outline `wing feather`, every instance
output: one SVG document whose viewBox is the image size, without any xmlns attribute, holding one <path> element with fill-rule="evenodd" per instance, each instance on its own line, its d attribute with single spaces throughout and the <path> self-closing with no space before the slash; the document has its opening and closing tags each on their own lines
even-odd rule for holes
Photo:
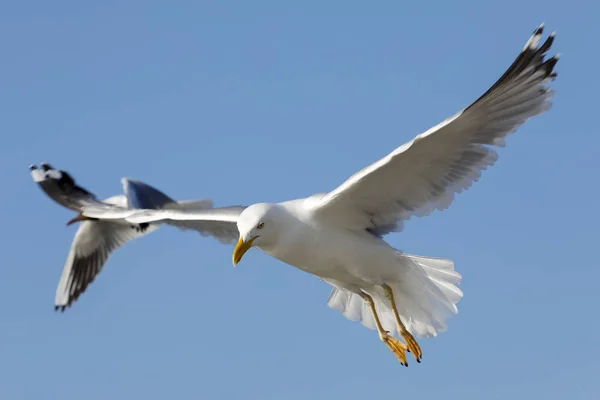
<svg viewBox="0 0 600 400">
<path fill-rule="evenodd" d="M 193 208 L 189 209 L 141 210 L 134 210 L 114 208 L 100 208 L 96 207 L 84 208 L 83 215 L 102 220 L 124 220 L 130 223 L 139 224 L 149 223 L 158 224 L 165 224 L 185 230 L 194 230 L 199 232 L 203 236 L 211 236 L 222 243 L 227 244 L 235 243 L 239 237 L 239 233 L 237 227 L 237 221 L 239 216 L 246 206 L 231 206 L 227 207 L 200 209 Z"/>
<path fill-rule="evenodd" d="M 550 109 L 553 91 L 546 85 L 557 77 L 554 68 L 559 56 L 544 60 L 545 53 L 550 49 L 555 34 L 550 35 L 540 47 L 543 25 L 536 29 L 517 58 L 501 77 L 476 101 L 461 111 L 401 146 L 385 157 L 356 173 L 337 188 L 328 193 L 313 196 L 309 206 L 317 215 L 350 229 L 365 229 L 378 236 L 402 229 L 402 222 L 414 216 L 426 216 L 436 209 L 443 210 L 451 204 L 455 195 L 467 189 L 481 177 L 482 172 L 497 161 L 498 155 L 493 147 L 504 147 L 504 139 L 530 118 Z"/>
<path fill-rule="evenodd" d="M 128 202 L 128 207 L 136 209 L 159 209 L 170 203 L 174 203 L 174 200 L 159 190 L 151 186 L 140 181 L 126 178 L 122 178 L 121 181 L 125 195 L 127 196 Z"/>
<path fill-rule="evenodd" d="M 85 206 L 101 206 L 103 203 L 97 199 L 95 194 L 80 186 L 76 182 L 66 171 L 53 169 L 47 162 L 42 164 L 43 169 L 39 169 L 31 167 L 31 176 L 35 183 L 55 202 L 67 208 L 78 211 Z"/>
<path fill-rule="evenodd" d="M 110 221 L 83 221 L 80 226 L 74 238 L 57 287 L 55 299 L 55 309 L 63 311 L 72 305 L 95 279 L 102 269 L 113 251 L 122 246 L 129 241 L 153 231 L 156 227 L 151 226 L 146 229 Z"/>
</svg>

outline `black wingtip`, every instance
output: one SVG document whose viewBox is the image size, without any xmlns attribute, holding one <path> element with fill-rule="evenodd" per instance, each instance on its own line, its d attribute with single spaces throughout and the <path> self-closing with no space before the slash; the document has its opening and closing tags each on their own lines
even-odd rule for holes
<svg viewBox="0 0 600 400">
<path fill-rule="evenodd" d="M 550 35 L 540 47 L 537 51 L 538 54 L 545 54 L 549 49 L 553 43 L 555 38 L 555 36 Z"/>
<path fill-rule="evenodd" d="M 537 67 L 536 70 L 540 69 L 544 69 L 548 75 L 550 75 L 560 56 L 560 54 L 555 55 L 544 61 L 544 57 L 552 45 L 556 37 L 556 32 L 552 32 L 540 46 L 539 44 L 543 30 L 544 24 L 541 24 L 534 32 L 524 49 L 520 58 L 524 58 L 525 64 L 537 63 Z"/>
<path fill-rule="evenodd" d="M 477 103 L 483 98 L 500 86 L 522 74 L 530 76 L 540 70 L 544 72 L 540 77 L 542 81 L 553 80 L 557 75 L 554 68 L 559 58 L 558 55 L 545 59 L 546 54 L 552 45 L 556 36 L 554 32 L 540 45 L 545 24 L 541 23 L 534 31 L 525 44 L 518 56 L 500 78 L 481 96 L 471 105 L 467 109 Z"/>
<path fill-rule="evenodd" d="M 522 54 L 529 51 L 534 51 L 538 48 L 539 42 L 543 33 L 544 27 L 544 23 L 542 23 L 533 31 L 530 37 L 525 45 L 522 50 Z M 552 35 L 545 41 L 550 43 L 544 43 L 543 47 L 549 48 L 555 36 Z"/>
<path fill-rule="evenodd" d="M 557 55 L 550 58 L 543 63 L 539 68 L 543 68 L 547 76 L 553 79 L 557 77 L 557 73 L 553 71 L 559 59 L 559 55 Z"/>
</svg>

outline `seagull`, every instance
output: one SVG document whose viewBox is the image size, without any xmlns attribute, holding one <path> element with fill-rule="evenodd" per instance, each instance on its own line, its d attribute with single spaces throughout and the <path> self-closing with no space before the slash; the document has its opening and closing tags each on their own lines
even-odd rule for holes
<svg viewBox="0 0 600 400">
<path fill-rule="evenodd" d="M 530 118 L 545 112 L 550 108 L 553 91 L 549 85 L 556 77 L 554 70 L 559 56 L 545 57 L 556 35 L 552 33 L 542 44 L 543 24 L 536 29 L 510 67 L 481 97 L 459 112 L 394 150 L 386 156 L 357 172 L 332 191 L 279 203 L 258 203 L 253 205 L 199 210 L 127 210 L 116 207 L 109 210 L 84 206 L 83 215 L 104 220 L 124 220 L 131 223 L 162 223 L 197 230 L 234 246 L 232 260 L 236 266 L 248 250 L 254 247 L 283 262 L 320 278 L 334 287 L 328 299 L 328 305 L 350 319 L 377 330 L 380 340 L 394 353 L 401 364 L 408 366 L 406 351 L 410 352 L 419 363 L 423 352 L 415 337 L 433 337 L 447 329 L 447 319 L 458 313 L 457 304 L 464 294 L 458 287 L 461 277 L 451 260 L 407 254 L 394 248 L 383 239 L 386 234 L 402 231 L 404 221 L 448 208 L 456 195 L 480 179 L 482 172 L 497 161 L 498 155 L 494 148 L 504 146 L 504 139 Z"/>
<path fill-rule="evenodd" d="M 55 310 L 63 311 L 74 303 L 93 281 L 102 269 L 112 252 L 131 240 L 145 235 L 157 229 L 159 225 L 146 223 L 129 223 L 123 220 L 117 221 L 106 221 L 87 217 L 81 214 L 81 210 L 89 205 L 99 209 L 109 209 L 116 206 L 127 209 L 131 208 L 152 209 L 200 209 L 212 207 L 212 200 L 187 201 L 177 202 L 158 190 L 140 181 L 123 178 L 121 181 L 124 189 L 124 195 L 116 195 L 101 201 L 93 194 L 77 184 L 67 171 L 54 169 L 50 164 L 42 162 L 39 169 L 33 164 L 29 166 L 33 181 L 54 201 L 65 207 L 78 212 L 76 217 L 67 222 L 67 226 L 77 222 L 81 222 L 72 242 L 56 292 L 55 301 Z"/>
</svg>

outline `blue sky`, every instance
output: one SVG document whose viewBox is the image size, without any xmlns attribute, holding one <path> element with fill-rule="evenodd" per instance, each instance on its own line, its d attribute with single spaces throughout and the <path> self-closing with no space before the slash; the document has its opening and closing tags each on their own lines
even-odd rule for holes
<svg viewBox="0 0 600 400">
<path fill-rule="evenodd" d="M 420 2 L 367 1 L 146 2 L 6 1 L 0 4 L 1 169 L 3 173 L 0 278 L 0 398 L 9 400 L 58 399 L 343 399 L 384 397 L 430 399 L 592 399 L 598 396 L 600 273 L 598 257 L 598 146 L 598 49 L 600 4 L 589 1 Z M 325 283 L 254 250 L 234 269 L 231 264 L 231 248 L 190 232 L 164 228 L 115 252 L 96 281 L 72 308 L 63 314 L 53 312 L 54 291 L 76 227 L 64 227 L 73 214 L 48 200 L 29 178 L 28 164 L 46 160 L 72 173 L 80 184 L 104 198 L 121 192 L 121 176 L 144 180 L 178 199 L 212 198 L 219 205 L 286 200 L 334 188 L 348 176 L 470 103 L 492 84 L 516 56 L 535 27 L 542 22 L 558 33 L 552 53 L 561 52 L 553 109 L 523 125 L 500 152 L 500 162 L 446 211 L 409 221 L 404 232 L 386 237 L 395 247 L 416 254 L 452 258 L 463 277 L 464 298 L 446 333 L 420 342 L 424 352 L 423 364 L 401 367 L 373 332 L 326 307 L 329 288 Z"/>
</svg>

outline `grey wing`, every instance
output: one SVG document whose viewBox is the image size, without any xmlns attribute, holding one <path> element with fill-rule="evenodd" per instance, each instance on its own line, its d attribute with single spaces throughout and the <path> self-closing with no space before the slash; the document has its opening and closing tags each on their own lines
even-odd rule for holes
<svg viewBox="0 0 600 400">
<path fill-rule="evenodd" d="M 184 230 L 190 230 L 197 231 L 201 236 L 206 237 L 212 236 L 222 244 L 235 244 L 239 238 L 239 232 L 235 223 L 216 221 L 205 222 L 197 221 L 181 221 L 165 220 L 164 223 L 171 226 Z"/>
<path fill-rule="evenodd" d="M 156 228 L 150 227 L 142 229 L 121 223 L 109 221 L 83 221 L 80 226 L 74 238 L 57 287 L 55 299 L 55 309 L 63 311 L 72 305 L 94 280 L 101 270 L 113 251 L 133 239 L 145 235 Z"/>
<path fill-rule="evenodd" d="M 157 209 L 180 210 L 198 210 L 212 208 L 213 202 L 207 199 L 193 200 L 177 201 L 171 198 L 159 190 L 143 182 L 131 179 L 123 178 L 122 181 L 125 195 L 127 199 L 127 207 L 134 209 Z"/>
<path fill-rule="evenodd" d="M 159 209 L 168 204 L 176 201 L 157 189 L 147 184 L 140 181 L 124 178 L 121 181 L 123 186 L 124 192 L 127 197 L 129 207 L 139 209 Z"/>
<path fill-rule="evenodd" d="M 237 228 L 237 218 L 247 206 L 230 206 L 226 207 L 203 209 L 175 210 L 141 210 L 132 214 L 123 216 L 128 222 L 135 223 L 162 223 L 185 230 L 194 230 L 198 232 L 203 236 L 212 236 L 220 242 L 224 244 L 235 244 L 239 238 L 239 232 Z M 102 218 L 102 213 L 91 213 L 90 216 Z M 104 215 L 110 216 L 111 212 Z"/>
</svg>

